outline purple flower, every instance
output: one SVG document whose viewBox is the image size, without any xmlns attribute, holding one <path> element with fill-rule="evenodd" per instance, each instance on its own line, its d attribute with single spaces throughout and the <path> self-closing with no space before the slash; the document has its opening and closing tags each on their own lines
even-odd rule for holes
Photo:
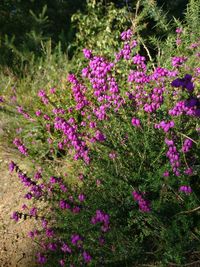
<svg viewBox="0 0 200 267">
<path fill-rule="evenodd" d="M 83 194 L 79 194 L 78 198 L 80 202 L 83 202 L 85 199 L 85 195 Z"/>
<path fill-rule="evenodd" d="M 9 163 L 9 171 L 12 173 L 17 165 L 12 161 Z"/>
<path fill-rule="evenodd" d="M 46 219 L 42 218 L 42 226 L 45 230 L 47 228 L 48 222 Z"/>
<path fill-rule="evenodd" d="M 163 174 L 164 177 L 168 177 L 169 175 L 169 171 L 165 171 Z"/>
<path fill-rule="evenodd" d="M 191 194 L 192 192 L 192 190 L 190 186 L 180 186 L 179 191 L 184 192 L 186 194 Z"/>
<path fill-rule="evenodd" d="M 139 127 L 140 125 L 140 120 L 136 118 L 132 118 L 132 122 L 131 120 L 133 126 Z"/>
<path fill-rule="evenodd" d="M 165 138 L 165 143 L 169 146 L 170 146 L 174 145 L 174 141 L 172 140 L 168 140 L 170 139 Z"/>
<path fill-rule="evenodd" d="M 42 89 L 38 92 L 38 96 L 42 98 L 42 97 L 46 97 L 46 92 Z"/>
<path fill-rule="evenodd" d="M 38 253 L 37 256 L 37 262 L 40 264 L 45 264 L 47 262 L 47 258 L 41 253 Z"/>
<path fill-rule="evenodd" d="M 46 228 L 46 236 L 50 238 L 54 236 L 54 232 L 53 229 L 49 228 Z"/>
<path fill-rule="evenodd" d="M 59 260 L 60 266 L 65 266 L 65 261 L 66 260 L 63 259 Z"/>
<path fill-rule="evenodd" d="M 92 51 L 87 49 L 83 49 L 83 53 L 85 58 L 90 59 L 92 58 Z"/>
<path fill-rule="evenodd" d="M 49 92 L 52 94 L 53 94 L 57 91 L 56 90 L 55 88 L 51 88 Z"/>
<path fill-rule="evenodd" d="M 184 81 L 182 80 L 184 79 L 178 78 L 174 80 L 173 80 L 171 84 L 173 87 L 178 87 L 182 86 Z"/>
<path fill-rule="evenodd" d="M 63 244 L 61 248 L 61 249 L 64 253 L 68 252 L 70 255 L 72 252 L 72 251 L 70 247 L 69 248 L 68 244 L 64 243 Z"/>
<path fill-rule="evenodd" d="M 42 177 L 42 175 L 40 171 L 38 171 L 34 174 L 34 178 L 37 180 L 41 179 Z"/>
<path fill-rule="evenodd" d="M 181 33 L 184 31 L 180 28 L 177 28 L 176 31 L 176 33 L 180 34 Z"/>
<path fill-rule="evenodd" d="M 31 193 L 27 193 L 25 196 L 25 198 L 29 200 L 33 198 L 31 197 L 33 197 Z"/>
<path fill-rule="evenodd" d="M 57 183 L 58 181 L 58 179 L 56 177 L 52 176 L 50 178 L 50 183 L 53 184 Z"/>
<path fill-rule="evenodd" d="M 37 215 L 37 208 L 33 207 L 34 208 L 31 208 L 29 213 L 30 215 L 31 216 L 36 217 Z"/>
<path fill-rule="evenodd" d="M 171 85 L 174 87 L 181 87 L 181 85 L 183 89 L 187 89 L 189 93 L 193 92 L 194 88 L 194 85 L 192 81 L 190 80 L 192 80 L 192 76 L 189 74 L 187 74 L 183 77 L 185 78 L 178 78 L 172 81 Z"/>
<path fill-rule="evenodd" d="M 194 114 L 196 117 L 200 117 L 200 109 L 196 109 L 194 112 Z"/>
<path fill-rule="evenodd" d="M 92 260 L 92 258 L 90 254 L 88 252 L 84 251 L 83 253 L 83 257 L 85 262 L 88 263 Z"/>
<path fill-rule="evenodd" d="M 192 168 L 188 168 L 183 172 L 187 175 L 192 175 L 193 173 L 193 169 Z"/>
<path fill-rule="evenodd" d="M 28 234 L 28 235 L 30 238 L 34 238 L 35 236 L 33 231 L 30 231 Z"/>
<path fill-rule="evenodd" d="M 102 232 L 107 232 L 109 229 L 110 219 L 109 215 L 100 210 L 96 210 L 96 212 L 95 217 L 94 215 L 91 219 L 91 223 L 93 224 L 100 223 L 98 222 L 102 223 L 102 224 L 101 228 Z"/>
<path fill-rule="evenodd" d="M 38 118 L 42 113 L 41 110 L 36 110 L 35 114 Z"/>
<path fill-rule="evenodd" d="M 187 92 L 193 92 L 194 88 L 194 84 L 190 81 L 185 81 L 184 85 L 183 83 L 183 88 L 185 88 L 189 91 Z"/>
<path fill-rule="evenodd" d="M 173 57 L 172 60 L 172 66 L 175 67 L 180 67 L 187 59 L 187 57 Z"/>
<path fill-rule="evenodd" d="M 192 147 L 193 143 L 190 139 L 186 138 L 184 141 L 182 148 L 182 152 L 185 153 L 189 152 Z"/>
<path fill-rule="evenodd" d="M 71 237 L 71 242 L 73 245 L 77 245 L 79 242 L 80 241 L 82 240 L 81 236 L 77 234 L 73 234 Z"/>
<path fill-rule="evenodd" d="M 60 188 L 62 192 L 67 192 L 67 188 L 64 184 L 60 184 Z"/>
<path fill-rule="evenodd" d="M 11 219 L 15 220 L 17 223 L 20 217 L 18 212 L 13 212 L 12 217 L 11 215 Z"/>
<path fill-rule="evenodd" d="M 164 122 L 166 121 L 162 121 L 158 124 L 154 124 L 156 125 L 154 127 L 157 129 L 163 128 L 161 129 L 165 130 L 163 131 L 167 133 L 170 129 L 174 127 L 175 125 L 174 121 Z"/>
<path fill-rule="evenodd" d="M 190 107 L 188 108 L 194 107 L 200 104 L 198 99 L 193 97 L 189 99 L 184 102 L 185 107 Z"/>
<path fill-rule="evenodd" d="M 123 41 L 130 40 L 133 34 L 133 33 L 131 29 L 128 29 L 128 30 L 121 33 L 121 38 Z"/>
<path fill-rule="evenodd" d="M 48 245 L 48 249 L 52 251 L 56 251 L 57 249 L 57 244 L 55 243 L 49 243 Z"/>
<path fill-rule="evenodd" d="M 44 119 L 49 121 L 50 119 L 50 117 L 46 114 L 44 114 L 43 117 Z"/>
<path fill-rule="evenodd" d="M 115 152 L 111 152 L 110 154 L 109 152 L 109 156 L 111 159 L 115 159 L 117 155 Z"/>
<path fill-rule="evenodd" d="M 23 204 L 22 206 L 22 210 L 24 210 L 28 208 L 26 204 Z"/>
<path fill-rule="evenodd" d="M 68 208 L 68 204 L 69 205 L 65 200 L 60 200 L 59 205 L 60 208 L 63 209 L 64 209 Z"/>
<path fill-rule="evenodd" d="M 73 206 L 72 212 L 76 214 L 80 212 L 80 210 L 81 210 L 79 206 L 75 206 L 74 208 Z"/>
<path fill-rule="evenodd" d="M 106 140 L 106 139 L 105 135 L 98 130 L 98 132 L 97 130 L 95 136 L 96 140 L 98 140 L 100 142 L 102 142 Z"/>
<path fill-rule="evenodd" d="M 15 138 L 13 142 L 13 144 L 15 144 L 20 152 L 25 155 L 28 156 L 28 154 L 27 149 L 21 141 L 20 139 L 16 138 Z"/>
<path fill-rule="evenodd" d="M 139 210 L 143 212 L 149 212 L 151 211 L 149 201 L 143 199 L 142 195 L 137 192 L 138 191 L 133 191 L 132 193 L 134 200 L 138 203 L 139 207 Z"/>
</svg>

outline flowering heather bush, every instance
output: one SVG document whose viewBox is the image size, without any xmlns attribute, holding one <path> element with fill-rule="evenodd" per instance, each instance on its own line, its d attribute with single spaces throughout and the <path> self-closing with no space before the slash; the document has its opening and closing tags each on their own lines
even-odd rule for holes
<svg viewBox="0 0 200 267">
<path fill-rule="evenodd" d="M 121 33 L 121 49 L 109 58 L 94 54 L 91 49 L 84 49 L 85 65 L 79 75 L 69 74 L 67 78 L 65 98 L 59 88 L 52 88 L 49 93 L 44 89 L 39 90 L 38 96 L 43 104 L 40 110 L 36 110 L 33 123 L 39 122 L 44 128 L 41 140 L 47 142 L 48 157 L 52 159 L 61 158 L 79 162 L 80 170 L 74 173 L 77 180 L 72 183 L 66 180 L 64 176 L 51 174 L 47 178 L 45 173 L 38 172 L 30 179 L 13 161 L 10 165 L 10 172 L 15 171 L 27 190 L 26 199 L 47 200 L 51 208 L 49 212 L 43 215 L 37 207 L 27 208 L 24 213 L 15 211 L 12 216 L 16 222 L 24 217 L 35 217 L 43 230 L 39 231 L 34 230 L 28 235 L 39 242 L 41 248 L 37 256 L 37 262 L 46 266 L 138 266 L 142 264 L 158 264 L 155 266 L 170 266 L 171 263 L 180 264 L 198 260 L 198 255 L 192 253 L 198 250 L 199 242 L 198 218 L 200 189 L 198 179 L 199 169 L 199 131 L 200 103 L 199 86 L 200 74 L 196 66 L 198 56 L 189 49 L 188 56 L 173 57 L 169 67 L 155 66 L 146 62 L 146 58 L 139 53 L 139 41 L 130 29 Z M 17 136 L 14 143 L 22 153 L 31 157 L 37 155 L 37 150 L 33 153 L 28 139 L 21 141 Z M 192 64 L 186 65 L 192 57 Z"/>
</svg>

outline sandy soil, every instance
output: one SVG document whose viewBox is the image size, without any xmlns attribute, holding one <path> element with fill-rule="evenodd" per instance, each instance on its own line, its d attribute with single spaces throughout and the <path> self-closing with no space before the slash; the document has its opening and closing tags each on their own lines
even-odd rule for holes
<svg viewBox="0 0 200 267">
<path fill-rule="evenodd" d="M 23 197 L 25 192 L 16 175 L 17 174 L 10 174 L 8 170 L 8 164 L 11 158 L 8 154 L 2 152 L 0 146 L 0 267 L 32 267 L 39 266 L 35 264 L 35 256 L 36 244 L 28 237 L 27 233 L 32 230 L 36 222 L 34 219 L 23 221 L 16 222 L 10 219 L 12 212 L 16 210 L 21 210 L 22 206 L 25 202 Z"/>
</svg>

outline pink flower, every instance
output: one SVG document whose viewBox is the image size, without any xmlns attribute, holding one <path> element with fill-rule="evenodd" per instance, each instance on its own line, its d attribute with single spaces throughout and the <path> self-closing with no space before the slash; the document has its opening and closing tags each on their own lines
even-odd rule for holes
<svg viewBox="0 0 200 267">
<path fill-rule="evenodd" d="M 179 191 L 184 192 L 186 194 L 191 194 L 192 192 L 192 190 L 190 186 L 180 186 Z"/>
<path fill-rule="evenodd" d="M 140 120 L 136 118 L 132 118 L 132 122 L 131 120 L 133 126 L 139 127 L 140 125 Z"/>
</svg>

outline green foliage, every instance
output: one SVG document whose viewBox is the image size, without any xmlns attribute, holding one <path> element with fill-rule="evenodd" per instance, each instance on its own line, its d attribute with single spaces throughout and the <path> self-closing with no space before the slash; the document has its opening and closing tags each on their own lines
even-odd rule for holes
<svg viewBox="0 0 200 267">
<path fill-rule="evenodd" d="M 83 249 L 91 253 L 92 261 L 88 266 L 137 266 L 150 264 L 156 266 L 185 265 L 197 260 L 200 255 L 193 253 L 199 250 L 199 197 L 200 189 L 198 179 L 200 170 L 199 161 L 199 147 L 198 118 L 183 114 L 173 118 L 176 127 L 166 133 L 160 129 L 155 129 L 155 124 L 163 120 L 168 121 L 172 119 L 168 112 L 180 100 L 187 100 L 191 95 L 182 88 L 174 89 L 171 85 L 173 77 L 154 80 L 143 85 L 147 96 L 151 95 L 152 89 L 159 86 L 164 87 L 164 104 L 156 111 L 150 114 L 139 107 L 128 97 L 128 93 L 134 93 L 139 84 L 127 82 L 129 72 L 137 70 L 137 66 L 130 60 L 122 60 L 115 64 L 112 74 L 119 86 L 121 96 L 127 104 L 116 111 L 110 109 L 106 110 L 107 119 L 97 120 L 92 111 L 101 105 L 94 96 L 92 86 L 88 79 L 81 77 L 81 69 L 86 66 L 86 59 L 79 55 L 83 47 L 92 48 L 95 55 L 105 56 L 106 60 L 114 61 L 113 51 L 119 52 L 119 39 L 120 31 L 130 25 L 135 34 L 132 39 L 137 39 L 139 46 L 133 49 L 134 54 L 141 53 L 148 55 L 147 74 L 152 74 L 157 66 L 166 67 L 171 71 L 176 70 L 171 64 L 171 56 L 187 56 L 187 62 L 178 67 L 176 77 L 182 78 L 187 73 L 194 77 L 195 89 L 192 96 L 198 96 L 199 90 L 198 60 L 199 45 L 194 49 L 190 49 L 191 42 L 198 42 L 198 37 L 195 33 L 190 41 L 190 31 L 199 25 L 198 8 L 199 0 L 191 1 L 187 10 L 185 23 L 175 20 L 175 26 L 183 29 L 181 36 L 181 44 L 176 44 L 177 35 L 169 32 L 172 27 L 153 1 L 142 1 L 142 6 L 137 5 L 132 14 L 124 8 L 116 10 L 113 4 L 108 5 L 106 10 L 102 2 L 89 1 L 85 14 L 79 13 L 73 16 L 73 21 L 77 23 L 76 45 L 72 47 L 78 54 L 70 62 L 64 56 L 60 45 L 52 50 L 50 41 L 41 43 L 43 59 L 35 61 L 24 79 L 17 80 L 9 75 L 4 90 L 8 93 L 2 108 L 14 113 L 16 104 L 23 107 L 34 121 L 27 121 L 22 117 L 24 129 L 16 136 L 21 138 L 28 149 L 30 158 L 34 160 L 36 166 L 46 162 L 50 166 L 44 165 L 44 182 L 45 193 L 44 197 L 51 208 L 51 212 L 45 214 L 55 232 L 55 238 L 46 238 L 42 233 L 37 238 L 43 243 L 58 242 L 59 250 L 45 252 L 51 260 L 44 266 L 57 266 L 60 259 L 64 257 L 68 265 L 85 266 L 82 257 Z M 73 161 L 74 149 L 63 149 L 58 146 L 68 136 L 54 129 L 55 117 L 51 111 L 55 108 L 62 108 L 67 112 L 60 116 L 67 121 L 73 117 L 75 121 L 75 128 L 80 139 L 85 141 L 89 148 L 91 159 L 90 165 Z M 86 115 L 90 115 L 90 120 L 77 108 L 70 84 L 65 80 L 69 70 L 75 70 L 81 82 L 87 89 L 85 94 L 90 103 Z M 171 169 L 166 153 L 168 149 L 164 138 L 173 138 L 180 154 L 181 174 L 178 178 Z M 110 216 L 109 231 L 101 231 L 101 223 L 92 224 L 91 219 L 99 209 Z M 141 192 L 142 196 L 151 203 L 151 212 L 142 212 L 132 195 L 133 191 Z M 147 28 L 146 19 L 150 17 L 154 22 L 156 36 L 144 37 Z M 81 249 L 71 244 L 71 236 L 74 232 L 84 237 Z M 186 137 L 194 141 L 191 152 L 184 154 L 181 148 Z M 56 174 L 67 187 L 67 192 L 60 190 L 61 182 L 49 184 L 49 176 Z M 96 130 L 100 130 L 106 138 L 103 142 L 90 143 L 90 138 L 94 136 Z M 35 92 L 39 89 L 44 89 L 49 101 L 46 105 L 39 101 Z M 64 255 L 60 248 L 63 241 L 73 247 L 73 253 Z M 192 194 L 184 194 L 178 190 L 182 184 L 190 185 L 193 190 Z M 10 98 L 13 93 L 12 86 L 15 85 L 17 92 L 17 102 L 10 106 Z M 157 60 L 150 53 L 150 39 L 158 51 Z M 130 123 L 133 117 L 140 118 L 141 127 L 135 127 Z M 60 209 L 60 203 L 63 199 L 70 204 L 70 209 Z M 191 176 L 183 173 L 188 164 L 194 169 Z M 97 123 L 97 129 L 89 128 L 87 119 Z M 83 193 L 87 198 L 81 202 L 78 197 Z M 35 116 L 35 110 L 41 110 L 42 116 Z M 163 176 L 165 170 L 169 170 L 169 176 Z M 79 207 L 81 212 L 74 212 L 74 207 Z M 52 87 L 57 90 L 53 94 L 49 91 Z M 157 33 L 164 33 L 158 41 Z M 98 242 L 103 236 L 105 244 Z M 48 115 L 50 119 L 46 120 L 43 115 Z"/>
<path fill-rule="evenodd" d="M 42 56 L 41 42 L 51 39 L 54 48 L 60 41 L 62 52 L 67 52 L 71 58 L 83 46 L 88 44 L 92 47 L 95 42 L 97 36 L 97 47 L 102 49 L 108 46 L 108 49 L 116 48 L 118 35 L 122 28 L 128 27 L 132 21 L 134 29 L 137 32 L 144 30 L 142 35 L 144 39 L 151 34 L 155 24 L 159 25 L 160 29 L 156 34 L 163 35 L 163 30 L 166 31 L 166 26 L 169 20 L 156 6 L 156 1 L 138 1 L 136 6 L 136 1 L 127 2 L 118 0 L 108 1 L 87 1 L 78 0 L 50 1 L 43 0 L 36 3 L 36 0 L 28 1 L 22 1 L 5 0 L 0 2 L 0 54 L 1 52 L 0 64 L 5 67 L 8 66 L 17 74 L 22 74 L 24 70 L 28 66 L 30 61 L 34 61 L 37 58 Z M 174 1 L 168 1 L 168 4 L 164 3 L 165 12 L 170 9 L 172 14 L 176 17 L 176 13 L 173 9 Z M 180 7 L 181 1 L 176 9 L 180 9 L 178 13 L 182 14 L 184 9 L 184 4 Z M 77 33 L 76 40 L 74 44 L 74 34 Z M 73 21 L 73 28 L 70 21 L 71 17 Z M 157 4 L 163 5 L 162 1 Z M 134 14 L 139 12 L 141 14 Z M 136 21 L 133 20 L 137 17 Z"/>
<path fill-rule="evenodd" d="M 84 5 L 84 1 L 79 0 L 73 1 L 70 0 L 66 1 L 49 1 L 43 0 L 38 2 L 34 0 L 32 1 L 27 1 L 19 0 L 21 1 L 6 0 L 0 2 L 0 54 L 1 52 L 0 64 L 4 66 L 8 66 L 18 75 L 23 73 L 24 67 L 28 66 L 30 61 L 42 56 L 42 51 L 41 42 L 51 39 L 54 48 L 60 41 L 62 44 L 62 49 L 66 50 L 72 38 L 73 34 L 70 28 L 70 17 L 77 9 L 81 9 Z"/>
<path fill-rule="evenodd" d="M 120 33 L 126 28 L 131 28 L 136 36 L 137 40 L 141 43 L 141 47 L 143 54 L 148 55 L 149 59 L 153 61 L 153 55 L 152 57 L 149 51 L 155 53 L 154 47 L 149 42 L 149 40 L 152 36 L 152 30 L 154 35 L 164 37 L 170 32 L 171 28 L 164 12 L 158 8 L 155 1 L 149 1 L 143 0 L 132 3 L 132 9 L 125 7 L 116 9 L 112 2 L 105 6 L 102 1 L 92 1 L 88 0 L 85 12 L 84 13 L 78 12 L 72 16 L 72 21 L 77 30 L 75 42 L 73 46 L 75 47 L 75 51 L 80 52 L 84 47 L 93 48 L 94 53 L 101 54 L 104 50 L 104 56 L 114 52 L 118 47 L 119 37 Z M 80 58 L 80 54 L 74 57 L 77 62 L 77 57 Z"/>
</svg>

